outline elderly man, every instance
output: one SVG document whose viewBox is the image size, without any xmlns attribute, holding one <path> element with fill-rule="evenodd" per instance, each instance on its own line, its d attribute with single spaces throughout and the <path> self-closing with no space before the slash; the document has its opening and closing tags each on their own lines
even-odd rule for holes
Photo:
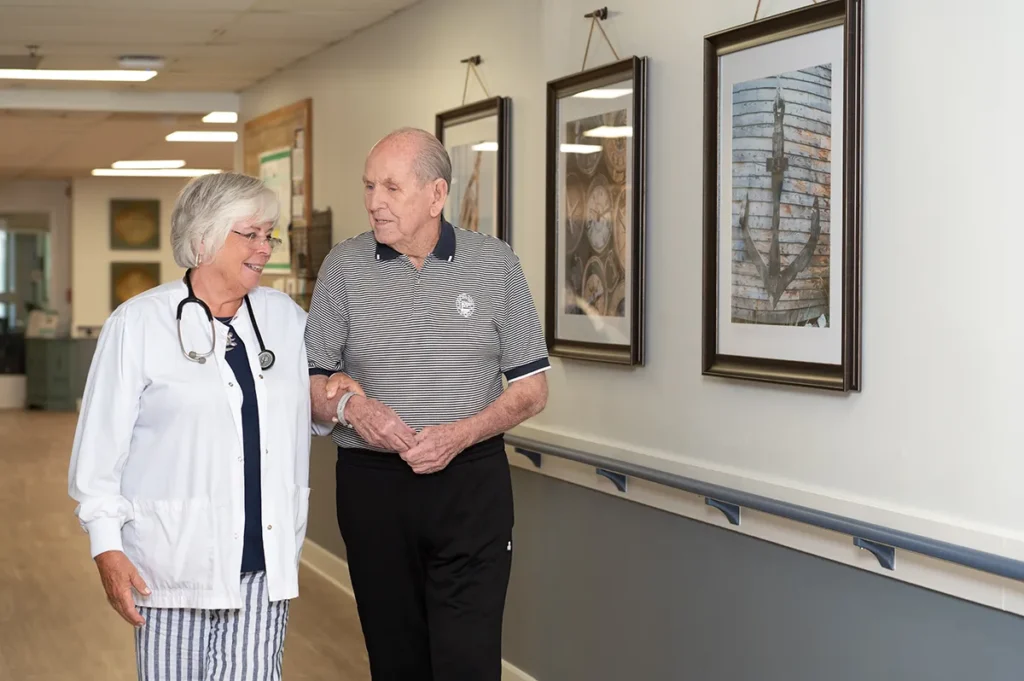
<svg viewBox="0 0 1024 681">
<path fill-rule="evenodd" d="M 512 552 L 513 498 L 502 433 L 541 411 L 546 403 L 548 358 L 539 318 L 518 259 L 506 242 L 453 226 L 441 217 L 451 180 L 451 162 L 440 141 L 425 131 L 405 128 L 389 134 L 374 146 L 365 162 L 364 201 L 372 230 L 337 244 L 323 263 L 311 301 L 306 337 L 314 418 L 322 422 L 339 421 L 331 436 L 338 446 L 337 511 L 374 681 L 498 681 L 501 674 L 501 627 Z M 359 383 L 363 392 L 328 396 L 327 376 L 342 371 Z"/>
</svg>

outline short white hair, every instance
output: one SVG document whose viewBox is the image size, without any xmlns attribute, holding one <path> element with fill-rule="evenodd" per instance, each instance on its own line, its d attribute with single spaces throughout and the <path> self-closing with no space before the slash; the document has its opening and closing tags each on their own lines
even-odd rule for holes
<svg viewBox="0 0 1024 681">
<path fill-rule="evenodd" d="M 184 269 L 199 265 L 201 250 L 206 261 L 212 260 L 223 245 L 229 232 L 239 221 L 248 220 L 276 225 L 279 217 L 280 207 L 276 195 L 259 179 L 241 173 L 228 172 L 202 175 L 189 182 L 178 195 L 171 216 L 171 244 L 176 264 Z"/>
<path fill-rule="evenodd" d="M 435 135 L 423 129 L 412 127 L 403 127 L 390 132 L 376 144 L 398 138 L 412 138 L 418 141 L 420 147 L 413 162 L 414 173 L 423 185 L 442 178 L 450 191 L 452 180 L 452 165 L 449 154 L 444 146 Z"/>
</svg>

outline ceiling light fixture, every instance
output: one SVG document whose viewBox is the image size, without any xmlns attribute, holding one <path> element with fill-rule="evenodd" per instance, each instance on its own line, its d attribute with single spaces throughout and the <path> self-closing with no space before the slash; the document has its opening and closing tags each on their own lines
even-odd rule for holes
<svg viewBox="0 0 1024 681">
<path fill-rule="evenodd" d="M 162 169 L 130 169 L 98 168 L 91 171 L 92 176 L 125 177 L 194 177 L 211 174 L 224 172 L 219 169 L 164 168 Z"/>
<path fill-rule="evenodd" d="M 157 75 L 157 71 L 121 70 L 58 70 L 36 69 L 0 69 L 0 79 L 28 80 L 71 81 L 137 82 L 145 82 Z"/>
<path fill-rule="evenodd" d="M 183 160 L 147 160 L 145 161 L 118 161 L 112 164 L 111 168 L 118 169 L 171 169 L 184 167 L 187 163 Z"/>
<path fill-rule="evenodd" d="M 238 118 L 238 114 L 235 112 L 219 111 L 208 113 L 202 120 L 204 123 L 223 123 L 232 124 L 237 123 Z"/>
<path fill-rule="evenodd" d="M 166 136 L 166 141 L 177 142 L 236 142 L 238 138 L 238 133 L 230 131 L 176 131 Z"/>
</svg>

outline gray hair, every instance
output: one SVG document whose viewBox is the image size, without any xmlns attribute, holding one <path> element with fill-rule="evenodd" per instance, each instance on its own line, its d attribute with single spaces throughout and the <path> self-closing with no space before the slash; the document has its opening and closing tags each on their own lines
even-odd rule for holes
<svg viewBox="0 0 1024 681">
<path fill-rule="evenodd" d="M 448 152 L 436 136 L 422 129 L 411 127 L 402 127 L 390 133 L 380 140 L 377 144 L 393 139 L 403 137 L 413 137 L 419 144 L 420 148 L 414 160 L 414 170 L 422 185 L 442 178 L 450 191 L 452 179 L 452 165 Z"/>
<path fill-rule="evenodd" d="M 280 208 L 276 195 L 259 179 L 239 173 L 228 172 L 203 175 L 189 182 L 178 195 L 171 217 L 171 243 L 176 265 L 185 268 L 194 267 L 200 264 L 200 246 L 205 260 L 213 259 L 224 243 L 230 231 L 237 222 L 249 219 L 276 224 L 279 217 Z"/>
</svg>

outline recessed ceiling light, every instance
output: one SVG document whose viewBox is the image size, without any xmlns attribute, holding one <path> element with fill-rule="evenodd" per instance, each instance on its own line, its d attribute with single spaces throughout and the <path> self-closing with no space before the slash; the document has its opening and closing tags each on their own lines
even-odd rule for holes
<svg viewBox="0 0 1024 681">
<path fill-rule="evenodd" d="M 219 111 L 207 114 L 202 120 L 206 123 L 225 123 L 232 124 L 237 123 L 238 115 L 236 112 L 231 112 Z"/>
<path fill-rule="evenodd" d="M 236 142 L 238 137 L 237 132 L 229 131 L 177 131 L 168 135 L 165 139 L 172 142 Z"/>
<path fill-rule="evenodd" d="M 147 160 L 145 161 L 118 161 L 112 164 L 111 168 L 120 169 L 171 169 L 184 167 L 186 163 L 184 160 Z"/>
<path fill-rule="evenodd" d="M 144 71 L 134 70 L 71 70 L 22 69 L 0 69 L 0 79 L 32 80 L 69 81 L 99 81 L 122 82 L 142 82 L 147 81 L 157 75 L 156 71 L 148 70 Z"/>
<path fill-rule="evenodd" d="M 140 177 L 195 177 L 203 175 L 221 173 L 221 169 L 196 169 L 184 168 L 170 169 L 166 168 L 162 169 L 128 169 L 98 168 L 91 171 L 93 176 Z"/>
</svg>

